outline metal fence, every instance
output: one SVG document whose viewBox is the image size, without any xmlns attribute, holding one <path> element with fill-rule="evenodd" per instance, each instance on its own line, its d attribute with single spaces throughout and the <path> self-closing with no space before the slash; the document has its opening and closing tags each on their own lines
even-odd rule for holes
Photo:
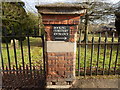
<svg viewBox="0 0 120 90">
<path fill-rule="evenodd" d="M 77 68 L 76 72 L 78 76 L 95 75 L 102 75 L 106 74 L 104 75 L 116 74 L 120 74 L 120 67 L 119 69 L 120 63 L 120 34 L 118 37 L 118 34 L 114 32 L 110 31 L 111 32 L 103 32 L 88 34 L 88 39 L 84 37 L 83 33 L 80 31 L 78 43 L 77 42 L 78 47 Z"/>
<path fill-rule="evenodd" d="M 29 88 L 34 87 L 44 87 L 45 85 L 45 65 L 44 42 L 44 36 L 40 36 L 35 28 L 32 33 L 27 30 L 27 32 L 23 34 L 21 28 L 17 29 L 21 31 L 22 32 L 16 33 L 14 29 L 15 28 L 11 28 L 12 32 L 9 35 L 8 32 L 5 27 L 4 29 L 3 27 L 3 33 L 2 37 L 4 42 L 1 45 L 1 69 L 2 71 L 0 72 L 3 76 L 3 88 L 18 88 L 25 87 Z M 116 74 L 120 74 L 120 67 L 119 69 L 120 63 L 120 50 L 119 52 L 120 46 L 120 36 L 113 32 L 112 33 L 104 32 L 95 33 L 88 34 L 88 39 L 84 38 L 84 34 L 80 31 L 78 36 L 79 38 L 77 45 L 78 46 L 77 51 L 77 55 L 76 74 L 79 76 L 93 75 Z M 10 39 L 13 41 L 11 46 L 10 42 Z M 16 39 L 19 40 L 19 43 L 16 43 Z"/>
<path fill-rule="evenodd" d="M 2 70 L 0 73 L 1 73 L 3 77 L 2 78 L 3 82 L 2 80 L 3 85 L 2 83 L 3 88 L 23 88 L 40 87 L 44 87 L 45 83 L 45 68 L 44 51 L 44 36 L 40 36 L 37 31 L 39 30 L 33 29 L 32 33 L 31 31 L 30 33 L 28 29 L 27 32 L 23 34 L 22 29 L 22 28 L 17 29 L 20 30 L 19 33 L 16 33 L 13 27 L 11 28 L 11 32 L 8 33 L 8 31 L 4 26 L 3 30 L 2 41 L 3 42 L 1 45 L 1 70 Z M 33 53 L 37 53 L 38 57 L 37 58 L 36 54 Z M 36 42 L 38 43 L 34 44 L 34 41 Z M 10 42 L 11 41 L 13 42 Z"/>
</svg>

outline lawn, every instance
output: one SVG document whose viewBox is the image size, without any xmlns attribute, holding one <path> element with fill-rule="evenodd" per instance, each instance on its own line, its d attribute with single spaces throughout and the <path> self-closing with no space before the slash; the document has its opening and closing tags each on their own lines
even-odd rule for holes
<svg viewBox="0 0 120 90">
<path fill-rule="evenodd" d="M 32 65 L 39 66 L 42 62 L 43 58 L 41 57 L 43 57 L 42 52 L 43 48 L 42 50 L 42 45 L 41 41 L 42 42 L 40 38 L 34 38 L 30 37 L 30 45 Z M 28 47 L 27 40 L 25 40 L 24 42 L 23 40 L 23 44 L 24 58 L 25 64 L 29 64 L 29 60 Z M 85 45 L 81 45 L 80 52 L 80 66 L 82 70 L 84 66 L 84 61 L 85 49 Z M 92 67 L 95 68 L 96 66 L 97 61 L 98 49 L 98 45 L 94 45 L 93 56 Z M 108 69 L 110 58 L 111 45 L 107 45 L 106 53 L 105 68 L 106 69 Z M 8 60 L 6 46 L 5 44 L 2 44 L 2 51 L 4 63 L 4 66 L 7 66 L 8 64 Z M 111 70 L 113 70 L 115 66 L 116 54 L 117 50 L 117 46 L 115 45 L 113 46 L 112 57 L 111 66 Z M 90 65 L 91 55 L 91 47 L 93 46 L 89 45 L 87 47 L 87 55 L 86 62 L 86 66 L 89 70 Z M 10 54 L 11 66 L 15 65 L 14 51 L 13 46 L 14 45 L 9 44 L 9 50 Z M 99 64 L 99 68 L 102 68 L 103 64 L 104 52 L 104 45 L 101 45 L 100 48 Z M 17 61 L 18 65 L 22 65 L 22 61 L 21 50 L 20 45 L 18 45 L 16 50 L 17 54 Z M 77 54 L 76 65 L 76 69 L 78 69 L 78 47 L 77 49 Z M 120 51 L 119 53 L 117 65 L 117 69 L 119 65 L 120 67 Z M 95 42 L 97 42 L 99 37 L 97 36 L 99 35 L 95 35 Z M 111 42 L 112 37 L 108 37 L 108 42 Z M 102 35 L 101 40 L 103 43 L 105 38 Z M 89 41 L 91 41 L 92 37 L 92 35 L 89 35 Z M 114 42 L 117 42 L 118 40 L 119 39 L 115 37 L 114 40 Z M 81 41 L 83 38 L 83 34 L 81 37 Z"/>
<path fill-rule="evenodd" d="M 96 67 L 97 59 L 98 52 L 97 45 L 94 46 L 93 56 L 92 65 L 94 69 Z M 87 56 L 86 63 L 86 67 L 89 68 L 90 67 L 91 55 L 91 47 L 92 46 L 88 45 L 87 50 L 87 54 L 86 58 Z M 84 60 L 85 50 L 85 46 L 82 45 L 80 49 L 81 49 L 80 56 L 80 66 L 83 67 L 84 67 Z M 113 69 L 115 65 L 116 55 L 117 49 L 116 51 L 117 47 L 116 49 L 117 46 L 114 46 L 113 49 L 112 54 L 111 69 Z M 104 47 L 101 46 L 99 60 L 99 68 L 102 68 L 103 64 L 104 54 Z M 105 64 L 105 68 L 108 68 L 110 59 L 110 46 L 107 46 L 106 57 Z M 117 69 L 119 64 L 120 66 L 120 56 L 119 57 L 118 56 L 119 61 L 117 65 Z M 78 63 L 78 57 L 77 58 L 77 65 Z M 78 51 L 77 54 L 78 55 Z M 120 52 L 119 54 L 120 55 Z"/>
<path fill-rule="evenodd" d="M 30 47 L 31 57 L 32 65 L 39 65 L 40 67 L 40 63 L 41 64 L 43 59 L 41 58 L 43 57 L 42 54 L 42 43 L 40 42 L 42 42 L 40 38 L 32 38 L 31 36 L 30 41 Z M 29 64 L 29 60 L 28 47 L 27 40 L 26 40 L 24 41 L 23 42 L 23 48 L 24 60 L 25 64 Z M 14 50 L 13 45 L 10 44 L 8 45 L 9 47 L 10 58 L 11 66 L 15 65 L 15 61 Z M 22 59 L 21 48 L 19 44 L 16 46 L 17 60 L 18 65 L 22 65 Z M 4 63 L 5 66 L 9 65 L 8 64 L 8 59 L 7 55 L 6 44 L 4 44 L 6 43 L 2 44 L 2 51 Z"/>
<path fill-rule="evenodd" d="M 104 58 L 105 45 L 100 45 L 100 51 L 98 63 L 98 70 L 101 70 L 102 72 L 103 68 L 103 62 L 105 57 L 105 62 L 104 67 L 105 65 L 105 70 L 108 70 L 109 66 L 110 63 L 110 70 L 113 71 L 115 66 L 116 55 L 117 51 L 118 45 L 113 45 L 112 54 L 111 53 L 111 45 L 107 45 L 106 48 L 106 54 Z M 98 49 L 98 45 L 96 43 L 94 46 L 93 44 L 93 49 L 92 64 L 92 69 L 95 70 L 97 66 Z M 87 45 L 86 58 L 86 68 L 89 72 L 90 69 L 91 61 L 92 45 Z M 80 45 L 80 68 L 82 72 L 84 69 L 85 52 L 85 45 Z M 116 68 L 118 69 L 120 65 L 120 53 L 119 51 L 117 60 L 117 64 Z M 94 38 L 94 42 L 97 43 L 98 43 L 99 35 L 93 35 L 95 36 Z M 107 41 L 108 43 L 112 42 L 112 37 L 110 36 L 108 36 Z M 89 43 L 92 43 L 92 35 L 89 35 L 88 38 Z M 103 34 L 101 37 L 101 42 L 104 43 L 105 41 L 105 37 Z M 76 65 L 77 63 L 76 67 L 78 70 L 78 47 L 77 50 L 77 58 Z M 114 43 L 117 43 L 118 42 L 118 38 L 116 37 L 114 37 Z M 81 39 L 82 42 L 84 37 L 84 36 L 82 34 Z M 110 60 L 110 55 L 112 56 L 111 59 L 111 63 Z M 84 43 L 83 41 L 82 43 Z"/>
</svg>

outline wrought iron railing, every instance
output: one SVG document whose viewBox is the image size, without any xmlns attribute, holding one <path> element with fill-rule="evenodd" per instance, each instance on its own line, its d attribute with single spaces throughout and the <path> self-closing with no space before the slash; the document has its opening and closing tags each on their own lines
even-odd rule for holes
<svg viewBox="0 0 120 90">
<path fill-rule="evenodd" d="M 93 33 L 88 35 L 88 39 L 86 38 L 83 39 L 84 35 L 85 34 L 80 31 L 79 39 L 77 44 L 78 46 L 78 52 L 77 63 L 77 67 L 76 72 L 78 76 L 85 75 L 83 76 L 90 75 L 101 75 L 108 74 L 106 75 L 115 74 L 120 74 L 120 67 L 119 69 L 120 63 L 120 34 L 118 37 L 118 34 L 114 32 L 111 31 L 112 35 L 108 34 L 107 30 L 106 32 L 101 32 L 94 34 Z"/>
</svg>

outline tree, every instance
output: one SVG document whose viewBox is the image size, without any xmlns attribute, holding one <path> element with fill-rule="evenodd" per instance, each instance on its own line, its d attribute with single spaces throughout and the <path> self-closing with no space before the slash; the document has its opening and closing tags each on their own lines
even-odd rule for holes
<svg viewBox="0 0 120 90">
<path fill-rule="evenodd" d="M 28 11 L 27 16 L 26 24 L 29 24 L 27 26 L 29 27 L 27 27 L 32 34 L 39 34 L 39 30 L 38 25 L 39 22 L 38 17 L 37 15 L 31 12 L 29 12 Z"/>
<path fill-rule="evenodd" d="M 116 17 L 115 23 L 116 29 L 117 30 L 119 35 L 120 35 L 120 11 L 119 13 L 117 12 L 115 13 Z"/>
<path fill-rule="evenodd" d="M 116 12 L 115 10 L 115 14 L 116 18 L 115 21 L 116 31 L 117 29 L 119 36 L 120 34 L 120 6 L 118 7 L 117 8 Z M 119 4 L 120 5 L 120 1 Z"/>
<path fill-rule="evenodd" d="M 82 41 L 86 41 L 87 40 L 88 42 L 88 25 L 92 23 L 99 23 L 105 21 L 103 22 L 110 20 L 108 19 L 114 16 L 114 8 L 111 7 L 113 6 L 109 3 L 102 2 L 98 1 L 92 1 L 88 0 L 88 1 L 80 3 L 81 4 L 86 4 L 88 7 L 88 9 L 87 9 L 85 17 L 83 17 L 84 22 L 85 26 L 84 40 Z"/>
<path fill-rule="evenodd" d="M 26 29 L 27 30 L 26 26 L 27 22 L 26 24 L 27 18 L 27 14 L 24 8 L 24 4 L 25 6 L 24 2 L 2 2 L 2 22 L 3 32 L 2 30 L 3 37 L 7 32 L 7 36 L 11 36 L 12 35 L 12 31 L 11 27 L 15 28 L 14 29 L 14 32 L 17 36 L 19 33 L 20 32 L 25 33 Z M 22 29 L 18 29 L 21 27 L 22 25 Z M 5 29 L 3 28 L 6 28 L 6 31 L 4 31 Z M 10 40 L 13 38 L 8 38 Z M 21 30 L 23 31 L 20 31 Z M 3 39 L 4 41 L 4 38 Z"/>
</svg>

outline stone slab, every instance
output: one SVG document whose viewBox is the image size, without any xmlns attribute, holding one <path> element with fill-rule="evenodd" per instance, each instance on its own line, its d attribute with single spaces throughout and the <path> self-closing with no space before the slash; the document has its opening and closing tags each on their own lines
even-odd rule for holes
<svg viewBox="0 0 120 90">
<path fill-rule="evenodd" d="M 76 52 L 76 42 L 72 42 L 58 41 L 46 41 L 46 52 Z"/>
<path fill-rule="evenodd" d="M 71 87 L 73 85 L 50 85 L 45 88 L 51 89 L 49 88 L 53 89 L 57 89 L 58 87 L 58 89 L 62 88 L 66 89 Z"/>
</svg>

